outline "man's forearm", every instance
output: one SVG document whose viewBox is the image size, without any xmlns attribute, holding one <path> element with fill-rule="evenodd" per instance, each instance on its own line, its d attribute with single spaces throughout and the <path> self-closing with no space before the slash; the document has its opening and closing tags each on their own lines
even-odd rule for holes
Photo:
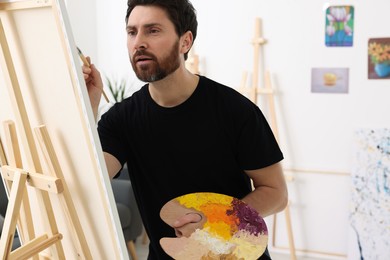
<svg viewBox="0 0 390 260">
<path fill-rule="evenodd" d="M 257 188 L 245 197 L 246 198 L 241 199 L 256 210 L 264 218 L 270 215 L 272 215 L 281 211 L 287 206 L 288 200 L 288 195 L 287 190 L 282 190 L 270 187 L 262 186 Z"/>
</svg>

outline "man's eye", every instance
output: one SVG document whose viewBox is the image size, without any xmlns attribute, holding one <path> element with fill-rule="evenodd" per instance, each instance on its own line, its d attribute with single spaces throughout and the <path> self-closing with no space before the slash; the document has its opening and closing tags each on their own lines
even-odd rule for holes
<svg viewBox="0 0 390 260">
<path fill-rule="evenodd" d="M 132 30 L 128 30 L 127 33 L 128 35 L 132 36 L 136 35 L 136 32 Z"/>
<path fill-rule="evenodd" d="M 152 29 L 149 31 L 151 34 L 155 34 L 159 32 L 159 30 L 157 29 Z"/>
</svg>

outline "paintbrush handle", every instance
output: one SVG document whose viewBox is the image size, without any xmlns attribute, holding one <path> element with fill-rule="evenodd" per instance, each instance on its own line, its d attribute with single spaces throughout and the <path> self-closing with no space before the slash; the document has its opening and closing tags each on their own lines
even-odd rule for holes
<svg viewBox="0 0 390 260">
<path fill-rule="evenodd" d="M 90 67 L 90 64 L 84 55 L 78 47 L 77 48 L 79 55 L 79 56 L 82 61 L 84 65 Z M 102 91 L 103 96 L 107 103 L 109 103 L 110 102 L 106 94 L 102 88 L 101 92 Z"/>
</svg>

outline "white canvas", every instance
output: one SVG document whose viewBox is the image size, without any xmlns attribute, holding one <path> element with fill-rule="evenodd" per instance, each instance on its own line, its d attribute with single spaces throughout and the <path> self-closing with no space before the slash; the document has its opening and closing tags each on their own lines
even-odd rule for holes
<svg viewBox="0 0 390 260">
<path fill-rule="evenodd" d="M 390 168 L 390 129 L 383 128 L 381 129 L 361 129 L 356 131 L 355 138 L 354 156 L 352 174 L 352 200 L 350 212 L 350 221 L 351 233 L 349 259 L 390 259 L 390 184 L 389 180 Z"/>
</svg>

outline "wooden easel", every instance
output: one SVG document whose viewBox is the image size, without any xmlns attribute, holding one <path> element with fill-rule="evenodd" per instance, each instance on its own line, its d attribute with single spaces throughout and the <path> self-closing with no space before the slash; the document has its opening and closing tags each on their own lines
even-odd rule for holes
<svg viewBox="0 0 390 260">
<path fill-rule="evenodd" d="M 194 47 L 192 47 L 188 54 L 188 57 L 186 61 L 186 66 L 188 70 L 194 74 L 200 74 L 199 67 L 199 56 L 196 54 L 195 53 Z"/>
<path fill-rule="evenodd" d="M 247 95 L 250 100 L 257 105 L 257 99 L 258 95 L 266 95 L 268 106 L 269 117 L 270 125 L 277 141 L 279 141 L 279 134 L 277 126 L 275 107 L 274 98 L 274 91 L 272 87 L 272 83 L 271 78 L 269 71 L 266 71 L 264 78 L 264 87 L 259 87 L 259 79 L 258 74 L 260 66 L 259 65 L 260 47 L 266 43 L 266 41 L 261 35 L 261 22 L 260 18 L 256 18 L 255 23 L 255 32 L 254 37 L 252 42 L 254 49 L 253 72 L 252 83 L 251 87 L 246 87 L 247 74 L 245 71 L 243 74 L 239 89 L 240 92 Z M 296 252 L 293 235 L 292 229 L 290 211 L 288 204 L 284 211 L 289 243 L 290 259 L 296 260 Z M 273 245 L 275 245 L 275 239 L 277 216 L 275 213 L 273 216 Z M 293 178 L 287 178 L 290 182 Z"/>
<path fill-rule="evenodd" d="M 6 216 L 0 242 L 0 256 L 1 260 L 24 259 L 32 258 L 37 260 L 43 257 L 51 259 L 66 259 L 61 241 L 63 236 L 58 229 L 49 193 L 53 196 L 57 196 L 65 213 L 79 259 L 92 259 L 91 254 L 67 186 L 47 130 L 45 126 L 40 126 L 34 129 L 35 133 L 35 140 L 30 123 L 12 58 L 1 20 L 0 21 L 0 64 L 4 74 L 9 95 L 16 120 L 16 124 L 12 121 L 4 121 L 5 131 L 5 138 L 7 146 L 7 156 L 0 138 L 0 159 L 1 173 L 5 183 L 9 198 Z M 34 228 L 35 224 L 33 220 L 27 188 L 27 184 L 35 192 L 45 232 L 38 237 Z M 22 246 L 11 252 L 16 226 L 18 226 L 19 235 L 22 241 Z M 37 142 L 40 148 L 43 160 L 49 170 L 43 174 L 42 166 L 37 147 Z M 22 156 L 17 135 L 16 127 L 19 132 L 19 137 L 23 145 L 25 162 L 22 162 Z"/>
</svg>

